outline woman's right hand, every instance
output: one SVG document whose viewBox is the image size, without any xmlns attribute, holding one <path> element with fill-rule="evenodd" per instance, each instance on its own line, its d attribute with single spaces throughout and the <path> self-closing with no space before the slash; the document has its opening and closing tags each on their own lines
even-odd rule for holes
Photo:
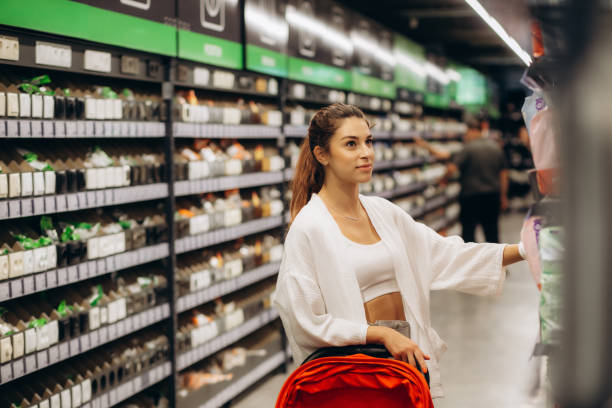
<svg viewBox="0 0 612 408">
<path fill-rule="evenodd" d="M 368 329 L 368 342 L 375 342 L 384 345 L 395 359 L 406 362 L 418 368 L 417 361 L 423 373 L 428 372 L 426 361 L 430 359 L 430 356 L 426 355 L 417 345 L 413 340 L 390 328 L 379 326 L 370 326 Z"/>
</svg>

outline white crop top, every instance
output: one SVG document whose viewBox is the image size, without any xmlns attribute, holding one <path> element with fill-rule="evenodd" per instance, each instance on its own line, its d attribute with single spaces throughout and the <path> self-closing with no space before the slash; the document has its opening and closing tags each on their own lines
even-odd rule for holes
<svg viewBox="0 0 612 408">
<path fill-rule="evenodd" d="M 350 242 L 349 251 L 346 255 L 346 259 L 350 259 L 355 267 L 356 275 L 359 285 L 364 303 L 388 293 L 399 292 L 399 288 L 396 280 L 392 256 L 390 252 L 381 240 L 374 244 L 365 245 L 346 239 Z"/>
</svg>

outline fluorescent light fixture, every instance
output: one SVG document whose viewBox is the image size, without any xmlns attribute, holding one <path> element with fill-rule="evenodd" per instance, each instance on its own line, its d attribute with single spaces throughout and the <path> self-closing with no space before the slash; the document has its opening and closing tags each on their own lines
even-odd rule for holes
<svg viewBox="0 0 612 408">
<path fill-rule="evenodd" d="M 447 68 L 445 71 L 446 76 L 451 80 L 455 82 L 459 82 L 460 81 L 462 77 L 460 73 L 455 70 L 451 68 Z"/>
<path fill-rule="evenodd" d="M 395 57 L 398 64 L 406 67 L 415 74 L 421 77 L 424 77 L 428 74 L 422 62 L 418 61 L 410 56 L 406 55 L 402 53 L 396 53 Z"/>
<path fill-rule="evenodd" d="M 426 62 L 425 64 L 425 68 L 426 72 L 436 80 L 442 84 L 447 85 L 450 81 L 451 80 L 445 72 L 436 65 L 430 62 Z"/>
<path fill-rule="evenodd" d="M 267 13 L 263 10 L 247 2 L 245 5 L 245 14 L 246 24 L 255 27 L 255 30 L 260 33 L 260 39 L 265 43 L 271 46 L 274 46 L 278 43 L 282 43 L 287 41 L 289 34 L 288 26 L 284 19 L 280 19 Z"/>
<path fill-rule="evenodd" d="M 325 39 L 349 55 L 353 50 L 353 45 L 349 38 L 340 32 L 305 14 L 296 9 L 294 6 L 288 5 L 286 11 L 286 19 L 288 23 L 310 32 L 313 35 Z"/>
<path fill-rule="evenodd" d="M 509 35 L 496 19 L 491 16 L 477 0 L 465 0 L 478 14 L 498 35 L 527 66 L 531 65 L 532 60 L 529 54 L 524 50 L 520 46 L 514 38 Z"/>
</svg>

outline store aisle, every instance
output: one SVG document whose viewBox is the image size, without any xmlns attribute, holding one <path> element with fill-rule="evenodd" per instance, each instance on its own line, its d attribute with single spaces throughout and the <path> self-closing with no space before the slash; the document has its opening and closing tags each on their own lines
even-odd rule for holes
<svg viewBox="0 0 612 408">
<path fill-rule="evenodd" d="M 453 292 L 437 292 L 432 294 L 432 315 L 433 325 L 448 345 L 448 350 L 441 362 L 445 390 L 447 397 L 436 402 L 436 408 L 480 407 L 513 408 L 522 407 L 527 397 L 527 383 L 532 369 L 529 359 L 536 333 L 538 294 L 526 264 L 522 263 L 509 268 L 510 274 L 507 280 L 504 292 L 499 299 L 480 298 Z M 262 382 L 232 406 L 236 408 L 254 408 L 273 407 L 277 395 L 287 375 L 275 375 Z M 514 242 L 518 241 L 523 215 L 511 214 L 501 218 L 501 237 L 503 241 Z M 529 405 L 529 408 L 541 408 L 536 405 Z"/>
</svg>

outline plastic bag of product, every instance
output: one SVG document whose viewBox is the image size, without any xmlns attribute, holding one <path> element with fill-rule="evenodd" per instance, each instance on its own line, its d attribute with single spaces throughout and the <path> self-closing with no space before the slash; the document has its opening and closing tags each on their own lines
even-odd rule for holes
<svg viewBox="0 0 612 408">
<path fill-rule="evenodd" d="M 563 238 L 563 232 L 561 227 L 548 227 L 542 229 L 539 236 L 539 250 L 542 266 L 542 286 L 540 302 L 540 313 L 541 339 L 544 344 L 558 343 L 561 327 L 561 319 L 563 303 L 562 300 L 562 261 L 564 253 Z"/>
<path fill-rule="evenodd" d="M 530 136 L 530 142 L 534 163 L 537 170 L 537 178 L 540 191 L 544 194 L 558 194 L 557 170 L 559 166 L 557 143 L 555 139 L 553 112 L 547 104 L 544 96 L 541 92 L 537 91 L 530 96 L 526 98 L 522 109 L 522 113 Z"/>
<path fill-rule="evenodd" d="M 538 246 L 539 238 L 539 234 L 542 227 L 542 218 L 537 216 L 533 216 L 525 219 L 521 233 L 521 240 L 523 243 L 527 256 L 528 265 L 538 289 L 541 290 L 541 278 L 542 272 Z"/>
</svg>

